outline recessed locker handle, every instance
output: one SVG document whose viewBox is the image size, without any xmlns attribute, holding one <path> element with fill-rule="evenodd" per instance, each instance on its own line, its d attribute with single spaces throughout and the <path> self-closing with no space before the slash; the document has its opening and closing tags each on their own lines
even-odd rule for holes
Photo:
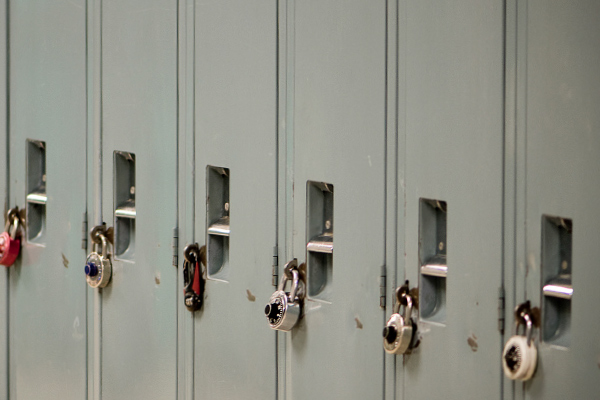
<svg viewBox="0 0 600 400">
<path fill-rule="evenodd" d="M 448 269 L 445 255 L 437 255 L 429 260 L 426 264 L 421 266 L 421 274 L 430 276 L 446 278 L 448 273 Z"/>
<path fill-rule="evenodd" d="M 136 218 L 136 214 L 135 201 L 131 199 L 126 201 L 116 208 L 115 212 L 115 216 L 117 217 L 124 218 L 129 218 L 134 219 Z"/>
<path fill-rule="evenodd" d="M 26 201 L 29 203 L 44 205 L 46 205 L 47 201 L 47 196 L 45 192 L 46 191 L 37 191 L 35 192 L 29 193 L 26 198 Z"/>
<path fill-rule="evenodd" d="M 564 299 L 571 300 L 573 295 L 573 290 L 570 278 L 560 277 L 552 280 L 543 286 L 543 292 L 544 296 L 560 298 Z"/>
<path fill-rule="evenodd" d="M 208 234 L 211 235 L 230 237 L 230 216 L 224 216 L 208 227 Z"/>
<path fill-rule="evenodd" d="M 331 254 L 333 253 L 333 234 L 330 232 L 326 232 L 317 236 L 310 240 L 307 244 L 307 250 L 311 252 Z"/>
</svg>

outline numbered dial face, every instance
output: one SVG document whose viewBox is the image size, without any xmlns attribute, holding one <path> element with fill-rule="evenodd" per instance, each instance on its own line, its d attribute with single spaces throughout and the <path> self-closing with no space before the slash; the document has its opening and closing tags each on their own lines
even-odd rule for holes
<svg viewBox="0 0 600 400">
<path fill-rule="evenodd" d="M 522 354 L 521 347 L 513 345 L 509 347 L 505 353 L 504 357 L 506 365 L 510 371 L 514 372 L 518 370 L 521 366 L 522 362 Z"/>
<path fill-rule="evenodd" d="M 109 283 L 112 271 L 110 260 L 102 256 L 95 252 L 92 252 L 87 258 L 84 270 L 86 275 L 86 279 L 89 286 L 95 288 L 103 288 Z"/>
<path fill-rule="evenodd" d="M 271 298 L 269 302 L 265 308 L 265 315 L 267 318 L 270 325 L 274 327 L 279 325 L 283 319 L 287 306 L 287 301 L 285 293 L 276 292 Z"/>
</svg>

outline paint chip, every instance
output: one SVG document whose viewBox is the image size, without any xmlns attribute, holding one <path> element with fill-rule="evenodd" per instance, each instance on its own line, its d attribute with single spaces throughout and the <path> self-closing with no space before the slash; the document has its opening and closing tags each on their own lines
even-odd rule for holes
<svg viewBox="0 0 600 400">
<path fill-rule="evenodd" d="M 158 273 L 155 277 L 155 282 L 158 286 L 161 282 L 160 277 L 160 273 Z"/>
<path fill-rule="evenodd" d="M 256 299 L 256 298 L 251 292 L 249 289 L 246 290 L 247 298 L 250 302 L 254 302 Z"/>
<path fill-rule="evenodd" d="M 64 254 L 65 253 L 60 253 L 62 254 L 63 264 L 65 268 L 68 268 L 69 262 L 69 261 Z"/>
<path fill-rule="evenodd" d="M 477 338 L 473 333 L 467 340 L 467 342 L 473 352 L 476 352 L 478 348 Z"/>
<path fill-rule="evenodd" d="M 356 327 L 358 329 L 363 329 L 363 325 L 359 318 L 357 317 L 355 317 Z"/>
</svg>

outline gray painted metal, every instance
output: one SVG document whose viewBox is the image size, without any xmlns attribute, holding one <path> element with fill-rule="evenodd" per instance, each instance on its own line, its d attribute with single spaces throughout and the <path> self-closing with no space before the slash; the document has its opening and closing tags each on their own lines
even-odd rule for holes
<svg viewBox="0 0 600 400">
<path fill-rule="evenodd" d="M 399 105 L 399 138 L 405 137 L 405 143 L 399 142 L 400 175 L 404 169 L 405 183 L 405 200 L 399 195 L 399 208 L 406 207 L 404 274 L 413 287 L 419 282 L 419 198 L 447 201 L 447 254 L 448 276 L 446 280 L 446 320 L 433 322 L 419 319 L 420 346 L 409 355 L 396 359 L 396 371 L 404 370 L 396 387 L 397 397 L 410 399 L 453 398 L 500 398 L 500 352 L 501 338 L 497 325 L 498 289 L 501 285 L 502 265 L 503 51 L 503 4 L 495 1 L 478 2 L 466 1 L 441 4 L 436 1 L 402 1 L 399 40 L 399 75 L 405 90 L 398 95 L 402 100 Z M 420 296 L 421 303 L 428 300 Z"/>
<path fill-rule="evenodd" d="M 179 266 L 183 264 L 182 251 L 188 243 L 195 242 L 195 208 L 194 201 L 195 197 L 194 188 L 195 171 L 194 148 L 194 15 L 195 0 L 179 0 L 178 5 L 178 78 L 179 101 L 178 112 L 179 121 L 178 128 L 178 185 L 177 189 L 178 201 Z M 178 287 L 177 291 L 178 327 L 178 399 L 193 399 L 194 381 L 194 323 L 193 314 L 188 311 L 183 303 L 183 275 L 180 267 L 178 267 Z"/>
<path fill-rule="evenodd" d="M 35 243 L 23 241 L 20 258 L 10 269 L 9 375 L 10 379 L 10 399 L 83 399 L 86 395 L 86 287 L 81 268 L 85 260 L 85 251 L 81 249 L 81 230 L 82 216 L 86 208 L 86 119 L 85 2 L 41 2 L 15 1 L 10 3 L 10 73 L 10 188 L 9 205 L 24 207 L 26 191 L 26 138 L 46 141 L 47 206 L 45 231 Z"/>
<path fill-rule="evenodd" d="M 518 11 L 517 93 L 522 93 L 520 107 L 523 123 L 517 126 L 518 153 L 522 156 L 517 158 L 519 205 L 522 210 L 517 219 L 516 303 L 530 298 L 533 306 L 543 307 L 541 266 L 542 214 L 565 217 L 573 220 L 572 262 L 574 295 L 571 301 L 570 345 L 566 347 L 540 341 L 542 336 L 536 331 L 538 347 L 538 369 L 530 382 L 516 385 L 516 398 L 538 399 L 593 398 L 599 393 L 600 343 L 597 338 L 600 327 L 600 315 L 598 311 L 600 271 L 597 267 L 597 240 L 600 235 L 600 215 L 598 208 L 600 162 L 597 155 L 600 144 L 599 128 L 600 81 L 599 77 L 600 5 L 594 1 L 554 2 L 529 0 Z"/>
<path fill-rule="evenodd" d="M 105 222 L 112 226 L 114 208 L 113 199 L 113 154 L 114 150 L 135 153 L 136 175 L 135 201 L 136 211 L 135 252 L 131 260 L 114 260 L 112 282 L 96 300 L 101 299 L 101 399 L 120 399 L 175 398 L 177 390 L 177 269 L 172 266 L 171 242 L 176 219 L 177 123 L 177 2 L 164 0 L 114 1 L 103 0 L 101 6 L 101 25 L 102 43 L 101 60 L 102 192 L 94 195 L 102 197 L 102 215 Z"/>
<path fill-rule="evenodd" d="M 287 26 L 288 42 L 293 44 L 293 74 L 287 82 L 293 100 L 293 137 L 287 137 L 288 146 L 293 145 L 293 159 L 288 158 L 289 173 L 293 173 L 293 219 L 286 228 L 293 241 L 292 255 L 302 262 L 306 259 L 307 181 L 327 182 L 334 185 L 333 224 L 334 228 L 333 277 L 328 283 L 329 301 L 308 300 L 305 307 L 305 316 L 291 333 L 286 334 L 286 399 L 336 398 L 355 399 L 377 398 L 383 396 L 383 350 L 381 344 L 381 332 L 384 322 L 384 312 L 379 306 L 379 277 L 385 257 L 384 226 L 385 207 L 386 85 L 386 3 L 382 1 L 302 1 L 289 4 L 293 9 L 293 27 Z"/>
<path fill-rule="evenodd" d="M 275 336 L 263 315 L 264 306 L 274 289 L 271 283 L 273 250 L 276 240 L 277 103 L 277 2 L 266 0 L 248 2 L 243 0 L 229 1 L 216 0 L 195 3 L 195 42 L 193 55 L 195 62 L 195 240 L 205 244 L 207 225 L 207 165 L 229 169 L 229 194 L 230 212 L 229 261 L 214 279 L 207 280 L 204 308 L 194 314 L 194 379 L 195 396 L 199 399 L 251 398 L 275 399 L 276 379 Z"/>
<path fill-rule="evenodd" d="M 0 165 L 2 168 L 0 171 L 0 201 L 2 216 L 0 223 L 4 226 L 4 216 L 8 207 L 7 179 L 8 177 L 8 164 L 6 148 L 8 139 L 7 132 L 8 127 L 7 122 L 8 99 L 7 84 L 7 63 L 8 59 L 7 46 L 7 35 L 8 25 L 6 0 L 0 1 Z M 0 328 L 0 370 L 0 398 L 8 398 L 8 305 L 8 282 L 9 270 L 0 271 Z"/>
</svg>

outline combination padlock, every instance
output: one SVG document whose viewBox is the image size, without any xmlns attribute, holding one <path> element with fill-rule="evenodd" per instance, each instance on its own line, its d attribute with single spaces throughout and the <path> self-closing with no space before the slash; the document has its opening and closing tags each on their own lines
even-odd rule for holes
<svg viewBox="0 0 600 400">
<path fill-rule="evenodd" d="M 93 244 L 92 253 L 89 254 L 86 261 L 85 269 L 86 279 L 89 286 L 93 288 L 104 288 L 109 284 L 112 274 L 112 264 L 110 258 L 110 254 L 108 250 L 108 240 L 106 236 L 106 229 L 104 225 L 100 225 L 93 228 L 91 232 L 91 236 Z M 97 252 L 97 246 L 101 243 L 101 253 Z"/>
<path fill-rule="evenodd" d="M 385 351 L 390 354 L 404 354 L 410 347 L 417 329 L 411 315 L 413 307 L 413 301 L 412 297 L 409 293 L 408 284 L 408 280 L 406 284 L 396 289 L 396 302 L 394 308 L 394 312 L 389 318 L 383 331 L 383 346 Z M 400 315 L 400 307 L 404 305 L 404 314 Z"/>
<path fill-rule="evenodd" d="M 515 313 L 515 335 L 508 340 L 503 350 L 502 359 L 503 369 L 506 376 L 510 379 L 524 381 L 530 380 L 536 370 L 537 362 L 537 349 L 533 339 L 533 325 L 532 314 L 529 300 L 516 308 Z M 525 336 L 517 334 L 519 325 L 525 325 Z"/>
<path fill-rule="evenodd" d="M 5 231 L 0 234 L 0 264 L 9 267 L 13 265 L 20 252 L 21 244 L 21 239 L 19 233 L 20 222 L 19 211 L 17 207 L 16 207 L 9 210 L 7 214 L 7 222 L 5 227 Z"/>
<path fill-rule="evenodd" d="M 201 268 L 201 265 L 206 265 L 206 246 L 199 247 L 197 243 L 186 245 L 184 252 L 183 276 L 184 280 L 184 303 L 187 309 L 192 312 L 199 310 L 202 307 L 204 295 L 205 281 L 204 274 Z"/>
<path fill-rule="evenodd" d="M 271 328 L 276 330 L 285 331 L 290 331 L 296 324 L 301 316 L 304 296 L 304 283 L 300 278 L 300 273 L 296 258 L 285 265 L 284 269 L 284 273 L 281 279 L 276 292 L 274 292 L 264 310 L 267 319 Z M 292 283 L 290 292 L 285 291 L 286 283 L 291 280 Z"/>
</svg>

